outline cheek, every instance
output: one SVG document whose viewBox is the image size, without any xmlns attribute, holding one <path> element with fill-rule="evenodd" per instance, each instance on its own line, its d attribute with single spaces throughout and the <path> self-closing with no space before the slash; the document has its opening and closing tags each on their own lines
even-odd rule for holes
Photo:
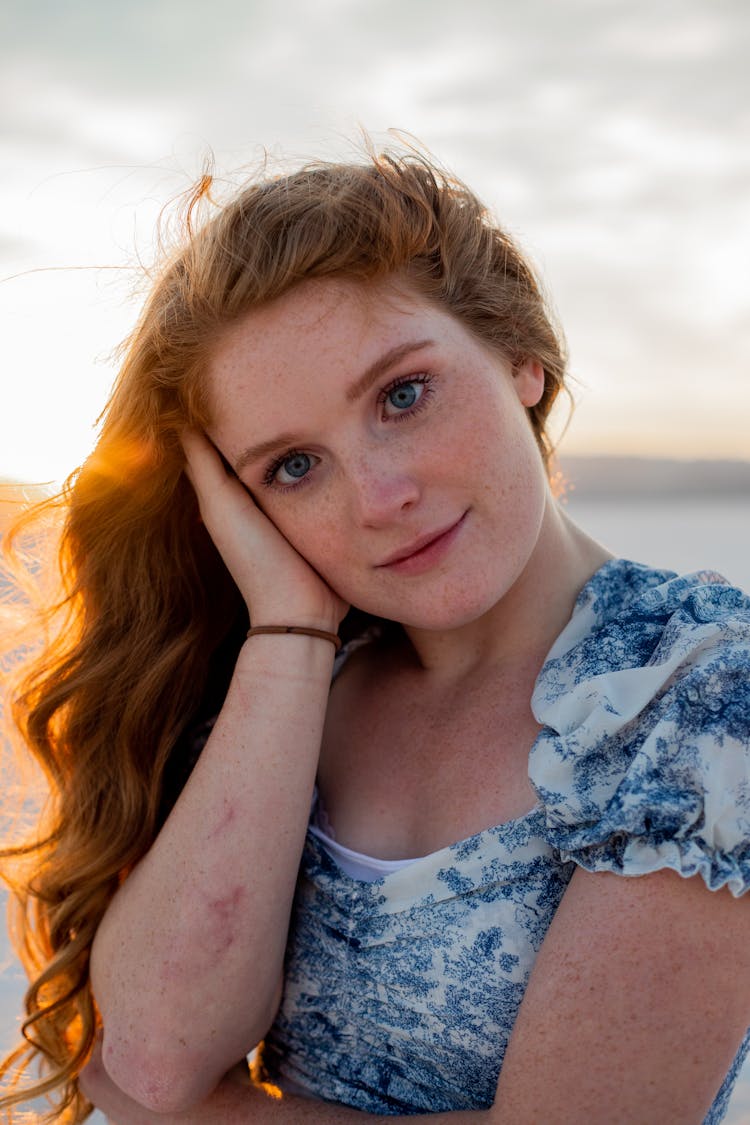
<svg viewBox="0 0 750 1125">
<path fill-rule="evenodd" d="M 485 448 L 481 457 L 481 490 L 486 501 L 496 512 L 496 533 L 502 540 L 506 551 L 524 553 L 529 536 L 535 537 L 540 527 L 546 505 L 547 489 L 546 473 L 532 432 L 523 419 L 524 425 L 497 436 Z"/>
<path fill-rule="evenodd" d="M 295 511 L 276 511 L 270 510 L 266 512 L 279 530 L 299 554 L 304 558 L 324 577 L 332 576 L 337 564 L 344 565 L 346 537 L 343 533 L 340 518 L 335 511 L 327 505 L 323 507 L 300 502 L 294 505 Z"/>
</svg>

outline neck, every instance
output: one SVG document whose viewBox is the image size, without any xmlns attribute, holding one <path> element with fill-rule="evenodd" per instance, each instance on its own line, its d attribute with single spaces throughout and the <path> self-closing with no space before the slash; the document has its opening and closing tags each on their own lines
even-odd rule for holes
<svg viewBox="0 0 750 1125">
<path fill-rule="evenodd" d="M 549 495 L 537 543 L 521 574 L 498 602 L 480 618 L 455 629 L 440 632 L 404 627 L 418 663 L 436 684 L 458 684 L 464 679 L 503 667 L 517 674 L 536 674 L 553 643 L 571 617 L 577 595 L 588 580 L 612 555 L 578 528 Z"/>
</svg>

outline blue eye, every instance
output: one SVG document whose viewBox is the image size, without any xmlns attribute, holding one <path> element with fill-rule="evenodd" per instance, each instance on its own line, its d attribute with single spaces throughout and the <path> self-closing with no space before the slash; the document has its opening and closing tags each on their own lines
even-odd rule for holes
<svg viewBox="0 0 750 1125">
<path fill-rule="evenodd" d="M 313 459 L 309 454 L 302 452 L 292 452 L 279 459 L 270 466 L 264 478 L 264 483 L 271 485 L 275 484 L 288 487 L 292 487 L 303 480 L 313 467 Z"/>
<path fill-rule="evenodd" d="M 398 381 L 385 390 L 381 397 L 383 406 L 392 410 L 385 412 L 391 417 L 414 409 L 419 404 L 428 388 L 429 376 L 419 376 Z"/>
<path fill-rule="evenodd" d="M 303 453 L 299 453 L 287 458 L 280 467 L 284 469 L 291 477 L 298 479 L 305 475 L 311 467 L 311 461 L 309 456 Z"/>
</svg>

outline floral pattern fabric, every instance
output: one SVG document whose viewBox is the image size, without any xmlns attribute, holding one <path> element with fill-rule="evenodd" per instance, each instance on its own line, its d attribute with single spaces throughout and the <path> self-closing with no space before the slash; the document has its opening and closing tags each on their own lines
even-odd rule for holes
<svg viewBox="0 0 750 1125">
<path fill-rule="evenodd" d="M 477 834 L 369 883 L 346 876 L 313 833 L 308 833 L 300 870 L 287 952 L 285 988 L 280 1010 L 261 1052 L 261 1070 L 283 1089 L 346 1104 L 375 1114 L 398 1115 L 487 1108 L 492 1104 L 504 1054 L 536 955 L 576 866 L 634 876 L 669 867 L 686 877 L 699 875 L 713 891 L 726 885 L 736 897 L 750 888 L 750 599 L 711 571 L 683 577 L 616 558 L 606 563 L 581 590 L 572 617 L 550 651 L 536 682 L 531 708 L 543 727 L 529 755 L 529 774 L 539 802 L 525 815 Z M 750 1041 L 749 1031 L 703 1125 L 720 1122 Z"/>
</svg>

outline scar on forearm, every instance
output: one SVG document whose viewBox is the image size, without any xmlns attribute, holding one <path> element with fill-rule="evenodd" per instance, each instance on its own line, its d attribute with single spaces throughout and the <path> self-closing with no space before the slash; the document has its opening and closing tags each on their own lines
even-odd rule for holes
<svg viewBox="0 0 750 1125">
<path fill-rule="evenodd" d="M 236 810 L 234 805 L 231 801 L 225 800 L 222 814 L 215 826 L 210 831 L 207 836 L 208 841 L 214 840 L 222 835 L 230 824 L 235 820 L 236 814 Z"/>
<path fill-rule="evenodd" d="M 223 953 L 234 944 L 237 929 L 236 922 L 236 917 L 246 896 L 245 888 L 238 885 L 223 896 L 209 899 L 206 904 L 206 912 L 208 924 L 207 936 L 210 940 L 211 952 L 215 955 Z"/>
</svg>

